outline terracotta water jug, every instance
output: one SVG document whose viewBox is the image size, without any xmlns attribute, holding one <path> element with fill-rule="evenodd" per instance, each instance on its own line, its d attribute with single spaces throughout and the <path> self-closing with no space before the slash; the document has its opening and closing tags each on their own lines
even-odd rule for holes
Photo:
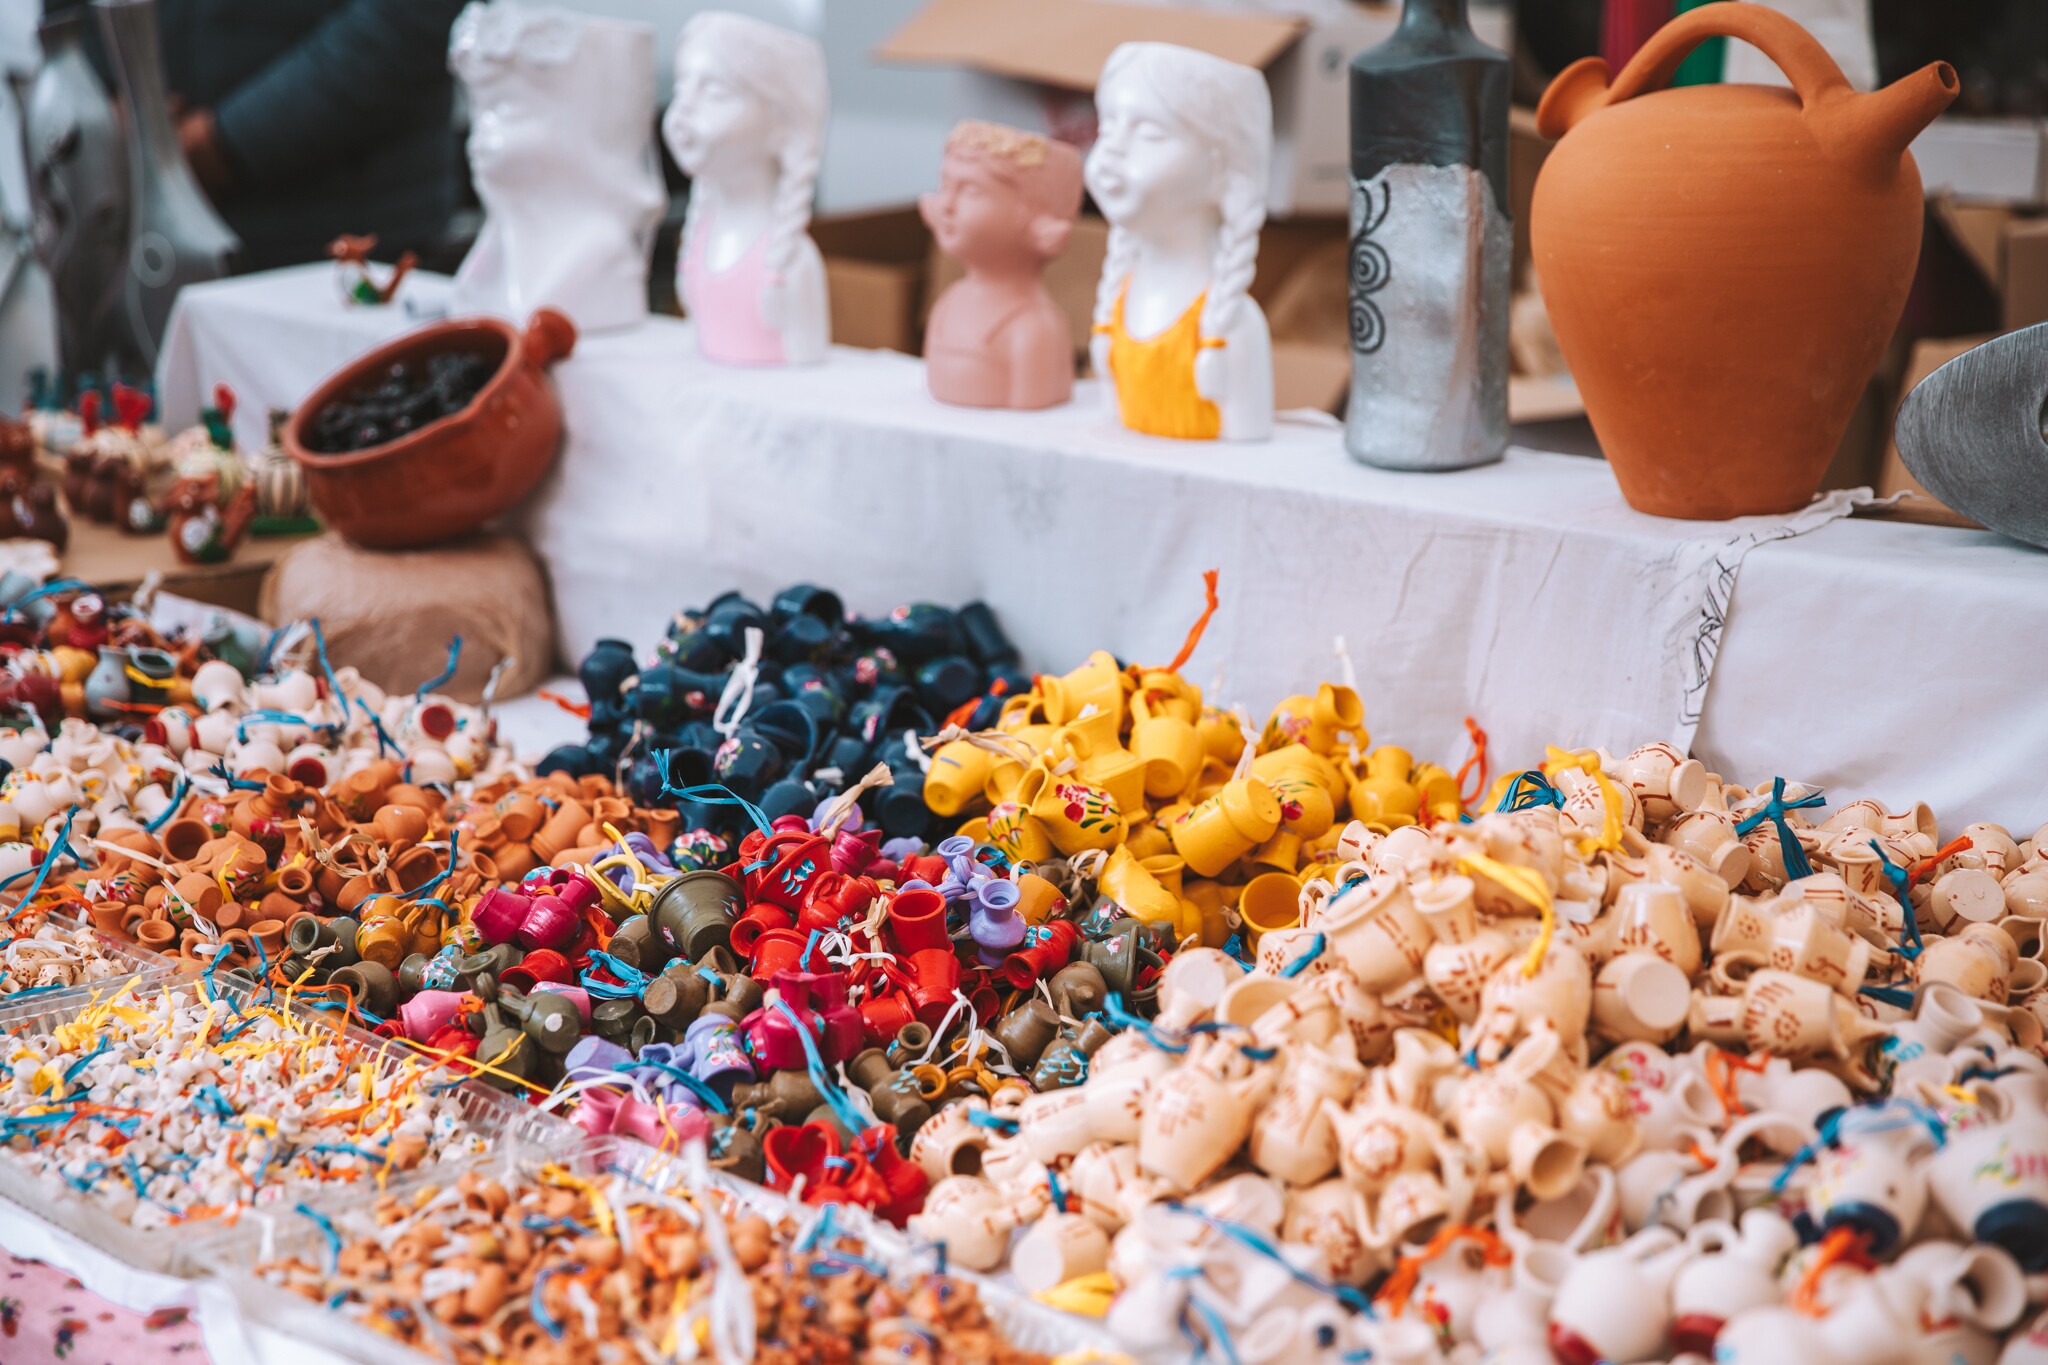
<svg viewBox="0 0 2048 1365">
<path fill-rule="evenodd" d="M 1904 305 L 1919 253 L 1923 211 L 1921 179 L 1907 146 L 1958 94 L 1954 68 L 1939 62 L 1872 94 L 1855 93 L 1826 50 L 1795 22 L 1762 5 L 1727 1 L 1691 9 L 1660 29 L 1612 82 L 1602 59 L 1584 58 L 1557 76 L 1538 107 L 1538 130 L 1559 142 L 1540 172 L 1531 212 L 1533 259 L 1558 340 L 1628 503 L 1647 514 L 1698 519 L 1794 511 L 1814 494 Z M 1731 84 L 1664 88 L 1690 50 L 1718 34 L 1761 48 L 1790 78 L 1791 90 Z"/>
</svg>

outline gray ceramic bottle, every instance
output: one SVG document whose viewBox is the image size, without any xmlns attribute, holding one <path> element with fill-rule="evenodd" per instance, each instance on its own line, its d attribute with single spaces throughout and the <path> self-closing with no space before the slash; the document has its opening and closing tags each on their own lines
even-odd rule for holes
<svg viewBox="0 0 2048 1365">
<path fill-rule="evenodd" d="M 1435 470 L 1463 468 L 1500 459 L 1507 445 L 1507 351 L 1513 233 L 1506 196 L 1510 59 L 1472 34 L 1465 0 L 1407 0 L 1395 35 L 1353 59 L 1350 70 L 1352 189 L 1348 286 L 1353 372 L 1345 442 L 1355 459 L 1385 468 Z"/>
</svg>

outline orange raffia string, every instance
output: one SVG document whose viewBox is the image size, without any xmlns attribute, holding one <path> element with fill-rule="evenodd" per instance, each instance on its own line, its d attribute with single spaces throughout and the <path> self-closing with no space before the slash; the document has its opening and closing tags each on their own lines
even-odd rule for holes
<svg viewBox="0 0 2048 1365">
<path fill-rule="evenodd" d="M 959 726 L 964 728 L 982 703 L 983 698 L 977 697 L 962 704 L 947 716 L 944 723 L 948 726 Z M 1009 689 L 1007 679 L 997 678 L 988 690 L 987 696 L 1000 698 L 1008 693 Z"/>
<path fill-rule="evenodd" d="M 1441 1229 L 1420 1252 L 1412 1256 L 1403 1256 L 1376 1298 L 1387 1304 L 1391 1316 L 1399 1316 L 1404 1310 L 1416 1286 L 1422 1265 L 1440 1256 L 1459 1240 L 1468 1240 L 1479 1244 L 1485 1264 L 1493 1267 L 1512 1264 L 1512 1252 L 1493 1231 L 1462 1224 L 1452 1224 Z"/>
<path fill-rule="evenodd" d="M 1939 849 L 1932 855 L 1915 863 L 1910 871 L 1907 883 L 1909 887 L 1916 884 L 1942 862 L 1959 853 L 1975 847 L 1969 836 L 1960 836 Z"/>
<path fill-rule="evenodd" d="M 1219 570 L 1211 569 L 1202 574 L 1205 590 L 1205 607 L 1191 627 L 1179 651 L 1162 671 L 1177 672 L 1189 661 L 1196 649 L 1210 621 L 1220 604 L 1218 592 Z"/>
<path fill-rule="evenodd" d="M 1487 789 L 1489 774 L 1488 735 L 1472 716 L 1465 716 L 1463 723 L 1467 729 L 1474 747 L 1473 753 L 1458 770 L 1455 778 L 1458 788 L 1461 809 L 1468 810 L 1481 800 Z M 1470 795 L 1466 794 L 1466 776 L 1476 771 L 1477 780 Z"/>
<path fill-rule="evenodd" d="M 1841 1227 L 1827 1233 L 1814 1259 L 1802 1275 L 1789 1300 L 1789 1304 L 1796 1312 L 1815 1317 L 1824 1316 L 1827 1310 L 1818 1297 L 1821 1281 L 1827 1270 L 1840 1263 L 1869 1270 L 1876 1262 L 1867 1252 L 1867 1234 L 1853 1228 Z"/>
<path fill-rule="evenodd" d="M 1746 1112 L 1736 1092 L 1735 1071 L 1746 1071 L 1761 1074 L 1770 1060 L 1769 1055 L 1762 1053 L 1746 1056 L 1739 1056 L 1717 1047 L 1709 1047 L 1704 1062 L 1705 1078 L 1723 1109 L 1725 1119 L 1734 1120 Z"/>
<path fill-rule="evenodd" d="M 591 708 L 587 702 L 577 702 L 559 693 L 546 689 L 539 689 L 536 695 L 541 698 L 554 703 L 563 710 L 579 718 L 587 720 L 591 714 Z"/>
</svg>

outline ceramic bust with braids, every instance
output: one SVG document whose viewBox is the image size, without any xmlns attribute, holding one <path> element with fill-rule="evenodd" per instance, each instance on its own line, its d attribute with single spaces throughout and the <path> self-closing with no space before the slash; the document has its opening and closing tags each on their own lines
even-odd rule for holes
<svg viewBox="0 0 2048 1365">
<path fill-rule="evenodd" d="M 1127 43 L 1112 51 L 1097 87 L 1098 137 L 1085 163 L 1086 185 L 1111 226 L 1095 307 L 1091 359 L 1096 372 L 1109 378 L 1123 425 L 1148 434 L 1186 439 L 1258 440 L 1270 436 L 1273 417 L 1271 342 L 1262 311 L 1249 294 L 1264 217 L 1272 136 L 1270 98 L 1263 75 L 1247 66 L 1168 43 Z"/>
<path fill-rule="evenodd" d="M 666 145 L 692 181 L 679 258 L 677 284 L 705 357 L 735 365 L 814 364 L 826 358 L 830 332 L 823 260 L 807 232 L 828 110 L 824 49 L 807 37 L 739 14 L 709 10 L 693 17 L 682 31 L 676 55 L 674 96 L 661 125 Z"/>
</svg>

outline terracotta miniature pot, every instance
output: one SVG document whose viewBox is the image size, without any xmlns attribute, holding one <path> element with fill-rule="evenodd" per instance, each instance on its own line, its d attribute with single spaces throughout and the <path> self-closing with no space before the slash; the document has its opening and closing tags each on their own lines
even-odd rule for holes
<svg viewBox="0 0 2048 1365">
<path fill-rule="evenodd" d="M 1533 258 L 1558 341 L 1626 498 L 1638 511 L 1703 520 L 1796 510 L 1813 495 L 1903 307 L 1918 259 L 1923 213 L 1922 181 L 1906 146 L 1959 92 L 1955 70 L 1938 62 L 1873 94 L 1857 94 L 1822 47 L 1799 25 L 1763 5 L 1718 2 L 1687 11 L 1657 31 L 1613 82 L 1602 59 L 1582 58 L 1555 79 L 1538 108 L 1539 131 L 1559 142 L 1539 173 L 1531 213 Z M 1691 49 L 1719 34 L 1749 42 L 1777 62 L 1794 88 L 1718 84 L 1662 89 Z"/>
<path fill-rule="evenodd" d="M 522 331 L 494 318 L 474 317 L 431 324 L 373 350 L 328 378 L 297 408 L 281 434 L 282 449 L 305 471 L 313 501 L 324 522 L 357 544 L 376 549 L 413 548 L 458 538 L 514 505 L 538 483 L 557 457 L 562 431 L 561 404 L 546 380 L 545 370 L 572 350 L 578 333 L 570 319 L 553 309 L 541 308 Z M 312 453 L 303 442 L 309 425 L 326 406 L 377 378 L 396 361 L 422 366 L 429 356 L 452 350 L 481 352 L 497 360 L 497 370 L 466 409 L 385 444 L 334 456 Z"/>
<path fill-rule="evenodd" d="M 167 861 L 178 863 L 190 862 L 198 856 L 200 850 L 213 836 L 211 829 L 202 821 L 188 816 L 170 821 L 164 828 L 161 835 L 163 855 Z"/>
<path fill-rule="evenodd" d="M 90 917 L 96 929 L 109 934 L 118 934 L 122 932 L 130 907 L 115 901 L 94 902 L 89 911 Z"/>
<path fill-rule="evenodd" d="M 166 919 L 141 920 L 134 927 L 134 938 L 143 948 L 159 952 L 171 952 L 175 950 L 178 932 L 175 926 Z"/>
</svg>

